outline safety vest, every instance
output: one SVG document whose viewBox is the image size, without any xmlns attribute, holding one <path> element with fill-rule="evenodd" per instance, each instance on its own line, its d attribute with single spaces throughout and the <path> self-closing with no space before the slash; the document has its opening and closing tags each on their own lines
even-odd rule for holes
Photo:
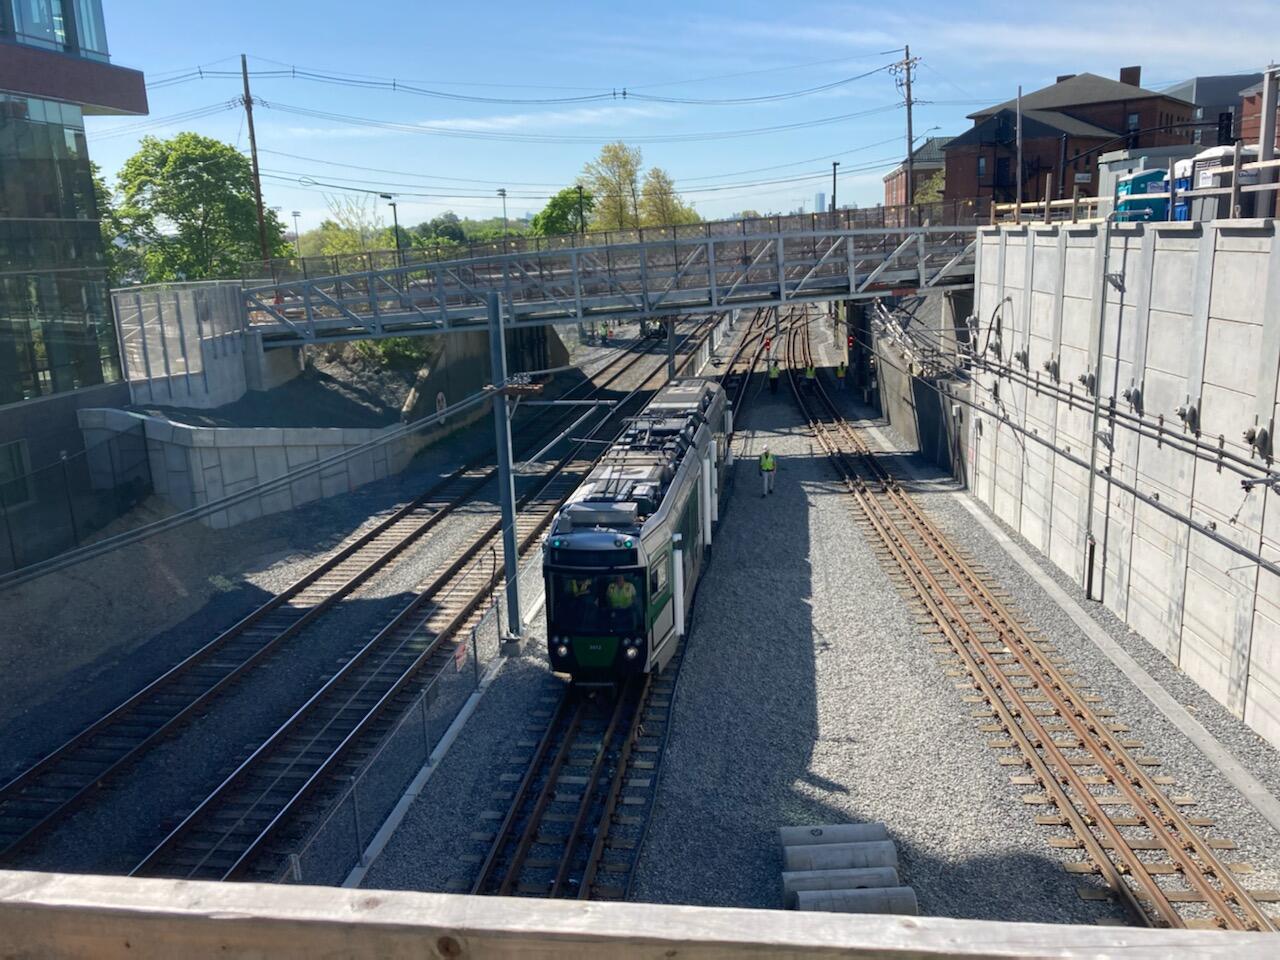
<svg viewBox="0 0 1280 960">
<path fill-rule="evenodd" d="M 810 380 L 815 379 L 816 375 L 815 369 L 811 364 L 806 369 L 806 378 Z"/>
<path fill-rule="evenodd" d="M 769 453 L 762 453 L 759 462 L 761 470 L 765 472 L 773 472 L 776 467 L 776 462 L 774 456 Z"/>
<path fill-rule="evenodd" d="M 769 379 L 776 380 L 779 376 L 779 367 L 775 364 L 770 367 L 769 372 Z"/>
<path fill-rule="evenodd" d="M 842 361 L 838 366 L 837 374 L 838 378 L 842 379 L 845 377 L 846 367 Z"/>
<path fill-rule="evenodd" d="M 591 587 L 590 580 L 580 580 L 571 578 L 569 582 L 569 589 L 571 596 L 577 598 L 586 596 L 590 593 Z"/>
<path fill-rule="evenodd" d="M 630 608 L 634 602 L 635 596 L 635 586 L 629 582 L 620 583 L 612 582 L 607 587 L 607 598 L 610 607 L 615 610 L 624 610 Z"/>
</svg>

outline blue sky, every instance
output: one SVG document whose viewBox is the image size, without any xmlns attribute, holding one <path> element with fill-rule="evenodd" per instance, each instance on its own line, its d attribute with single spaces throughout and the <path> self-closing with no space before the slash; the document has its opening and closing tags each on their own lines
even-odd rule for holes
<svg viewBox="0 0 1280 960">
<path fill-rule="evenodd" d="M 207 3 L 104 0 L 113 62 L 143 70 L 153 83 L 196 69 L 237 70 L 241 51 L 254 71 L 297 69 L 405 82 L 455 95 L 519 100 L 579 98 L 623 89 L 670 98 L 724 99 L 785 93 L 831 84 L 890 63 L 906 42 L 921 60 L 915 78 L 915 133 L 957 134 L 969 126 L 968 112 L 1051 82 L 1060 73 L 1090 71 L 1114 78 L 1122 65 L 1141 64 L 1143 85 L 1157 89 L 1190 76 L 1259 70 L 1280 45 L 1280 4 L 1165 0 L 1158 4 L 953 2 L 921 0 L 908 4 L 717 0 L 694 2 L 427 3 L 404 0 L 266 0 Z M 397 193 L 402 223 L 415 223 L 448 209 L 477 218 L 501 213 L 496 187 L 506 185 L 512 218 L 539 209 L 545 196 L 572 182 L 602 141 L 683 136 L 681 141 L 641 143 L 646 163 L 663 166 L 704 217 L 717 218 L 742 209 L 811 211 L 816 191 L 830 192 L 830 160 L 841 160 L 840 199 L 868 205 L 883 199 L 881 178 L 903 155 L 905 117 L 893 78 L 882 71 L 807 96 L 764 103 L 716 105 L 606 99 L 541 104 L 473 102 L 279 77 L 254 78 L 255 116 L 267 204 L 301 212 L 303 230 L 319 222 L 338 184 Z M 241 109 L 224 107 L 241 94 L 239 77 L 212 77 L 150 88 L 151 117 L 142 129 L 138 118 L 88 118 L 91 155 L 110 176 L 135 149 L 140 136 L 190 129 L 248 148 Z M 848 119 L 724 139 L 700 139 L 704 135 L 792 125 L 834 117 Z M 394 129 L 315 115 L 316 111 L 397 124 Z M 157 120 L 201 108 L 206 115 L 164 126 Z M 507 138 L 584 138 L 582 143 Z"/>
</svg>

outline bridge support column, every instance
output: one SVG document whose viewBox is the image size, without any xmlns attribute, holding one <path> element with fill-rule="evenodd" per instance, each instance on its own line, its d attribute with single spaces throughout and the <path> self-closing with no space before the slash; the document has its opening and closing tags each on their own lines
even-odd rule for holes
<svg viewBox="0 0 1280 960">
<path fill-rule="evenodd" d="M 507 372 L 505 340 L 498 293 L 489 293 L 488 298 L 488 311 L 491 357 L 491 372 L 494 388 L 493 407 L 499 478 L 505 582 L 507 625 L 505 630 L 499 625 L 504 641 L 519 641 L 522 629 L 518 581 L 519 563 L 515 521 L 516 517 L 510 429 L 510 415 L 508 399 L 505 391 Z"/>
<path fill-rule="evenodd" d="M 668 380 L 675 379 L 675 318 L 673 317 L 667 320 L 667 368 Z"/>
</svg>

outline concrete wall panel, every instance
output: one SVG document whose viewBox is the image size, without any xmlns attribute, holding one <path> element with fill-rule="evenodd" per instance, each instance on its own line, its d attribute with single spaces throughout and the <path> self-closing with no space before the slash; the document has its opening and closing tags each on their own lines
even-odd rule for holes
<svg viewBox="0 0 1280 960">
<path fill-rule="evenodd" d="M 1265 311 L 1280 308 L 1266 288 L 1275 225 L 1259 223 L 1120 225 L 1113 232 L 1108 270 L 1123 275 L 1123 291 L 1108 285 L 1103 335 L 1101 432 L 1113 445 L 1097 444 L 1101 473 L 1095 486 L 1092 520 L 1098 544 L 1094 594 L 1227 707 L 1273 742 L 1280 744 L 1280 578 L 1247 556 L 1280 557 L 1279 493 L 1260 486 L 1245 494 L 1241 472 L 1219 457 L 1219 451 L 1245 458 L 1247 475 L 1260 476 L 1267 468 L 1240 437 L 1258 418 L 1280 418 L 1276 397 L 1256 398 L 1260 378 L 1279 359 L 1261 356 L 1278 345 L 1263 338 L 1263 323 L 1280 323 Z M 976 370 L 976 381 L 999 389 L 1003 422 L 978 411 L 968 425 L 972 492 L 1079 582 L 1084 582 L 1088 499 L 1087 462 L 1094 444 L 1091 393 L 1077 378 L 1090 371 L 1097 310 L 1097 225 L 1030 229 L 1030 269 L 1022 230 L 1005 240 L 1004 277 L 996 276 L 999 230 L 982 233 L 984 271 L 976 302 L 980 343 L 998 291 L 1013 298 L 1002 310 L 1007 334 L 1002 357 L 983 357 L 997 368 Z M 1065 230 L 1059 394 L 1047 392 L 1052 381 L 1040 364 L 1053 353 L 1058 230 Z M 1039 392 L 1020 382 L 1026 373 L 1012 361 L 1020 323 L 1027 326 L 1032 378 L 1041 377 Z M 1199 435 L 1183 425 L 1178 413 L 1194 387 L 1201 401 Z M 1206 317 L 1202 371 L 1192 315 L 1197 303 Z M 1144 387 L 1140 408 L 1115 395 L 1132 383 Z M 1126 420 L 1107 416 L 1111 406 L 1141 419 L 1143 436 Z M 1026 310 L 1022 289 L 1030 275 L 1033 292 Z M 1213 250 L 1212 273 L 1201 259 L 1201 250 Z M 974 396 L 991 407 L 990 395 L 979 389 Z"/>
</svg>

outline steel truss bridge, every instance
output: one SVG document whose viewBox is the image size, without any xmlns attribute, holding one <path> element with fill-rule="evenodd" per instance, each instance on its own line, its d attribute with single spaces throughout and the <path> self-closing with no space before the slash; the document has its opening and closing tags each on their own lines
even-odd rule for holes
<svg viewBox="0 0 1280 960">
<path fill-rule="evenodd" d="M 807 302 L 855 299 L 973 287 L 976 225 L 858 229 L 800 230 L 652 241 L 550 251 L 529 251 L 434 263 L 417 263 L 338 276 L 286 281 L 247 288 L 243 292 L 248 330 L 261 336 L 264 348 L 289 347 L 333 341 L 409 336 L 487 329 L 487 295 L 497 291 L 505 306 L 505 327 L 664 317 Z"/>
</svg>

